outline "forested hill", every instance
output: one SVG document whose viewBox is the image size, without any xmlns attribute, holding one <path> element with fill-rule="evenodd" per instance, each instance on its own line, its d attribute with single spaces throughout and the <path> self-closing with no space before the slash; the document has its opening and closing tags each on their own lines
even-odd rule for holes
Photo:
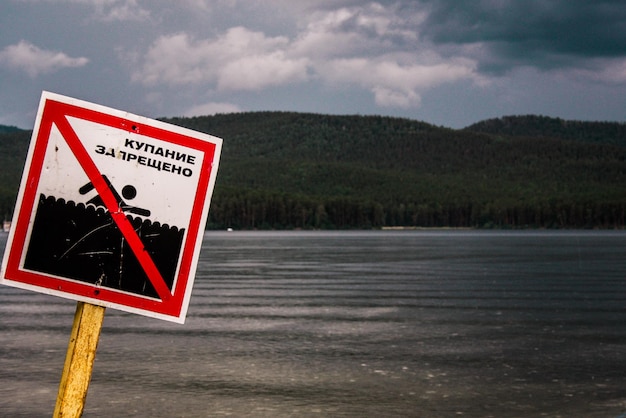
<svg viewBox="0 0 626 418">
<path fill-rule="evenodd" d="M 509 116 L 482 121 L 466 128 L 467 131 L 509 136 L 546 137 L 564 139 L 570 139 L 591 142 L 626 146 L 626 124 L 610 122 L 593 122 L 573 121 L 534 115 L 527 115 L 523 116 Z"/>
<path fill-rule="evenodd" d="M 10 219 L 15 201 L 30 140 L 31 132 L 11 127 L 0 125 L 0 218 L 6 219 Z"/>
<path fill-rule="evenodd" d="M 163 119 L 169 122 L 222 137 L 224 141 L 220 167 L 210 213 L 208 228 L 360 228 L 400 226 L 437 227 L 495 227 L 506 228 L 529 227 L 624 228 L 626 213 L 626 148 L 619 133 L 623 126 L 615 123 L 590 143 L 594 123 L 575 122 L 591 133 L 585 138 L 553 133 L 532 127 L 533 120 L 546 124 L 543 117 L 528 117 L 523 131 L 504 131 L 501 126 L 488 133 L 480 126 L 494 126 L 488 121 L 460 130 L 437 127 L 414 120 L 372 116 L 337 116 L 284 112 L 252 112 L 201 117 Z M 10 171 L 23 164 L 28 136 L 21 132 L 0 134 L 0 159 L 12 148 L 10 161 L 0 160 Z M 0 175 L 0 204 L 6 212 L 17 188 L 16 177 L 3 171 Z M 605 134 L 614 128 L 616 135 Z"/>
<path fill-rule="evenodd" d="M 300 113 L 278 112 L 251 112 L 203 117 L 164 119 L 168 122 L 215 135 L 224 138 L 223 152 L 227 160 L 251 159 L 260 160 L 273 159 L 327 163 L 333 162 L 348 163 L 359 163 L 366 167 L 387 168 L 412 167 L 416 166 L 416 159 L 429 164 L 435 159 L 434 154 L 423 160 L 424 156 L 416 152 L 425 144 L 415 139 L 427 140 L 437 138 L 444 132 L 457 137 L 473 135 L 457 134 L 452 130 L 440 128 L 421 122 L 405 119 L 369 116 L 336 116 Z"/>
<path fill-rule="evenodd" d="M 20 129 L 14 126 L 12 126 L 0 125 L 0 133 L 19 132 L 20 130 Z"/>
<path fill-rule="evenodd" d="M 334 116 L 296 113 L 256 112 L 208 117 L 173 119 L 167 121 L 225 137 L 222 163 L 212 218 L 220 226 L 249 227 L 461 226 L 480 227 L 623 227 L 626 201 L 626 147 L 613 146 L 614 138 L 597 143 L 568 139 L 550 138 L 548 134 L 513 136 L 443 128 L 412 120 L 370 116 Z"/>
</svg>

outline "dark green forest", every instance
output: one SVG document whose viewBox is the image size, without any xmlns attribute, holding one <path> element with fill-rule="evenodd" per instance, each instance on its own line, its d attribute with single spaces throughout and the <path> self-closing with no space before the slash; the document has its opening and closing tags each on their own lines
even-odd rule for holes
<svg viewBox="0 0 626 418">
<path fill-rule="evenodd" d="M 12 215 L 18 189 L 30 139 L 31 131 L 25 131 L 10 127 L 0 126 L 0 216 L 6 219 L 10 219 Z"/>
<path fill-rule="evenodd" d="M 465 130 L 499 135 L 553 138 L 584 141 L 594 143 L 626 146 L 626 124 L 610 122 L 593 122 L 573 121 L 534 115 L 526 115 L 524 116 L 510 116 L 482 121 L 470 126 Z"/>
<path fill-rule="evenodd" d="M 327 229 L 409 227 L 535 228 L 624 228 L 626 217 L 626 125 L 620 123 L 567 121 L 539 116 L 510 116 L 481 122 L 460 130 L 438 127 L 414 120 L 374 116 L 338 116 L 284 112 L 251 112 L 188 118 L 169 118 L 164 121 L 222 137 L 224 141 L 221 161 L 207 227 L 211 229 Z M 11 213 L 31 132 L 11 130 L 0 132 L 0 211 Z"/>
</svg>

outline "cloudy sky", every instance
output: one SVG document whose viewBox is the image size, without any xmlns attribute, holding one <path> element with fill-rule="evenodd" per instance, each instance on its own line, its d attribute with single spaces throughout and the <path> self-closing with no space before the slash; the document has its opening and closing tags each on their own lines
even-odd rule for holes
<svg viewBox="0 0 626 418">
<path fill-rule="evenodd" d="M 459 129 L 479 120 L 506 115 L 539 114 L 568 119 L 626 121 L 626 3 L 622 0 L 412 0 L 372 2 L 353 0 L 0 0 L 0 124 L 32 128 L 41 90 L 47 90 L 150 117 L 201 115 L 242 111 L 279 110 L 339 114 L 372 114 L 405 117 Z"/>
</svg>

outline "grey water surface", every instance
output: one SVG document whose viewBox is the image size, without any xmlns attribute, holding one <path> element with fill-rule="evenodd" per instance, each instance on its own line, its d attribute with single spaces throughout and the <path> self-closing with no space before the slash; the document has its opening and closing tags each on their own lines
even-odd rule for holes
<svg viewBox="0 0 626 418">
<path fill-rule="evenodd" d="M 317 232 L 206 232 L 186 323 L 181 325 L 107 309 L 83 417 L 621 417 L 626 413 L 626 232 L 616 231 L 425 231 Z M 48 417 L 52 414 L 76 304 L 72 301 L 3 286 L 0 290 L 0 417 Z M 6 233 L 0 233 L 0 250 L 5 246 Z"/>
</svg>

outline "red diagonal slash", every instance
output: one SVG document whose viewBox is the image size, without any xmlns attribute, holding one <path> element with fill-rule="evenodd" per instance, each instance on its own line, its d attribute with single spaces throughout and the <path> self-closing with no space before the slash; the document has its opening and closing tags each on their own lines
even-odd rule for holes
<svg viewBox="0 0 626 418">
<path fill-rule="evenodd" d="M 64 114 L 60 112 L 54 120 L 57 127 L 86 174 L 101 198 L 103 202 L 137 259 L 160 298 L 164 302 L 172 297 L 171 293 L 158 269 L 149 255 L 131 223 L 126 216 L 114 195 L 101 174 Z"/>
</svg>

